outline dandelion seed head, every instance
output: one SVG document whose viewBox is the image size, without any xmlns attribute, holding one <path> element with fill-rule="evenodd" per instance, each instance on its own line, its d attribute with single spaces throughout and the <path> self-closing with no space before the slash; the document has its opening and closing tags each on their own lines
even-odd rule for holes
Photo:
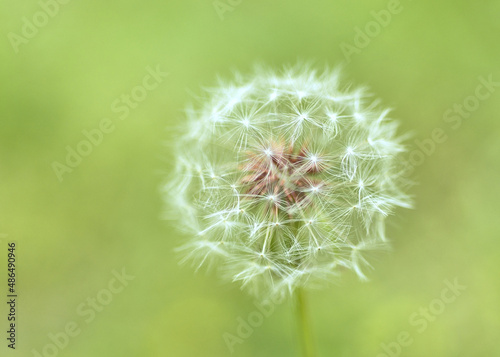
<svg viewBox="0 0 500 357">
<path fill-rule="evenodd" d="M 343 270 L 350 269 L 363 280 L 367 279 L 366 270 L 370 265 L 364 253 L 382 249 L 388 245 L 384 229 L 386 217 L 397 207 L 411 207 L 399 166 L 405 149 L 396 133 L 397 123 L 388 117 L 388 111 L 361 90 L 341 83 L 338 72 L 327 70 L 320 73 L 306 66 L 297 66 L 278 71 L 259 69 L 250 76 L 237 75 L 234 79 L 206 91 L 206 97 L 196 110 L 190 108 L 184 135 L 177 140 L 178 148 L 175 155 L 176 167 L 163 191 L 171 211 L 176 211 L 181 224 L 192 230 L 192 240 L 181 248 L 187 260 L 192 260 L 197 268 L 211 263 L 230 280 L 240 282 L 241 286 L 260 296 L 291 293 L 297 287 L 311 286 L 333 279 Z"/>
</svg>

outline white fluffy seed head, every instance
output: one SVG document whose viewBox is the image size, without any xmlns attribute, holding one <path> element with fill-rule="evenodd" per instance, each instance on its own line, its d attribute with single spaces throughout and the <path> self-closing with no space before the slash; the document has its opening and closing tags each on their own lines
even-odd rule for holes
<svg viewBox="0 0 500 357">
<path fill-rule="evenodd" d="M 387 248 L 387 241 L 384 232 L 385 219 L 396 206 L 409 207 L 411 201 L 402 190 L 401 154 L 405 149 L 396 133 L 397 124 L 388 117 L 390 111 L 382 108 L 362 90 L 339 85 L 338 72 L 327 70 L 319 74 L 309 67 L 298 66 L 279 72 L 259 69 L 250 77 L 238 76 L 231 82 L 220 83 L 219 87 L 207 90 L 206 99 L 197 110 L 190 110 L 184 136 L 179 138 L 175 158 L 175 171 L 164 187 L 164 197 L 172 212 L 176 212 L 183 225 L 191 231 L 191 240 L 182 247 L 187 259 L 192 259 L 198 267 L 213 262 L 228 277 L 261 296 L 290 293 L 298 286 L 308 286 L 319 280 L 329 280 L 343 269 L 352 269 L 361 279 L 366 279 L 364 268 L 369 265 L 364 253 Z"/>
</svg>

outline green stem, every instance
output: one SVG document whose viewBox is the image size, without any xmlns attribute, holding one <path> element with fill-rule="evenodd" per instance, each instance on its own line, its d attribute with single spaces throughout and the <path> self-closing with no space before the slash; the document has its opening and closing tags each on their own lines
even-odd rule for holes
<svg viewBox="0 0 500 357">
<path fill-rule="evenodd" d="M 306 302 L 305 295 L 303 289 L 297 287 L 296 294 L 296 311 L 300 337 L 302 350 L 304 357 L 314 357 L 314 352 L 310 320 Z"/>
</svg>

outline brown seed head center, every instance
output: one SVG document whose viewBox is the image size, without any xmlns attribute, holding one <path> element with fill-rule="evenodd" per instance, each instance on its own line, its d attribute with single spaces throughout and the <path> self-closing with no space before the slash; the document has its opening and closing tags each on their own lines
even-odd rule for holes
<svg viewBox="0 0 500 357">
<path fill-rule="evenodd" d="M 242 178 L 241 182 L 245 185 L 248 196 L 252 198 L 265 199 L 269 200 L 269 206 L 276 215 L 281 209 L 290 214 L 290 208 L 294 206 L 304 207 L 311 203 L 311 196 L 325 184 L 318 177 L 325 169 L 320 158 L 309 151 L 305 143 L 296 151 L 293 145 L 271 142 L 267 147 L 259 151 L 247 153 L 247 162 L 240 168 L 248 174 Z"/>
</svg>

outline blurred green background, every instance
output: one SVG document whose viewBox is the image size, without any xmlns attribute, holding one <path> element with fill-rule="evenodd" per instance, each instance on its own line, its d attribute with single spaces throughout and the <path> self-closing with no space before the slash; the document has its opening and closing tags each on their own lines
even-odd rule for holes
<svg viewBox="0 0 500 357">
<path fill-rule="evenodd" d="M 418 150 L 414 140 L 428 140 L 434 128 L 442 128 L 448 138 L 429 154 L 412 154 L 420 161 L 414 170 L 416 210 L 401 210 L 388 223 L 395 250 L 375 262 L 370 283 L 361 283 L 351 274 L 345 274 L 340 285 L 308 294 L 319 356 L 383 356 L 382 343 L 392 347 L 395 356 L 500 356 L 499 209 L 499 132 L 500 86 L 493 87 L 488 99 L 469 102 L 474 108 L 461 123 L 443 121 L 443 115 L 474 94 L 482 76 L 500 82 L 499 1 L 402 1 L 385 26 L 368 25 L 377 13 L 392 6 L 389 0 L 337 1 L 304 1 L 222 0 L 217 11 L 213 1 L 122 1 L 118 3 L 97 1 L 72 1 L 50 8 L 36 1 L 2 1 L 0 88 L 0 234 L 0 282 L 0 355 L 10 355 L 4 335 L 8 328 L 5 292 L 7 241 L 18 242 L 18 344 L 14 356 L 36 356 L 33 349 L 48 356 L 230 356 L 222 334 L 236 334 L 239 316 L 245 319 L 255 309 L 252 298 L 243 294 L 236 285 L 223 285 L 213 274 L 195 273 L 188 267 L 179 266 L 173 250 L 187 238 L 173 229 L 175 223 L 161 220 L 160 184 L 171 168 L 173 157 L 164 144 L 175 138 L 174 128 L 183 120 L 182 111 L 202 85 L 213 85 L 217 74 L 227 78 L 235 68 L 247 73 L 257 61 L 276 66 L 302 59 L 335 66 L 343 63 L 346 77 L 360 84 L 368 84 L 401 121 L 403 131 L 413 131 L 412 148 Z M 233 356 L 297 356 L 294 320 L 290 302 L 281 305 L 234 350 Z M 115 129 L 60 181 L 52 167 L 54 161 L 65 164 L 68 146 L 74 149 L 85 138 L 81 131 L 96 129 L 103 118 L 110 118 Z M 142 83 L 148 67 L 170 73 L 154 90 L 134 93 L 146 97 L 121 121 L 111 105 Z M 408 322 L 412 315 L 433 304 L 435 310 L 446 280 L 456 280 L 467 288 L 451 303 L 447 303 L 422 332 Z M 121 292 L 109 296 L 108 284 L 122 268 L 135 277 Z M 373 35 L 346 60 L 345 44 L 355 46 L 356 27 L 366 34 L 366 25 Z M 92 308 L 96 317 L 87 324 L 80 308 L 90 309 L 87 298 L 97 298 L 109 304 Z M 399 350 L 392 344 L 403 330 L 408 332 L 413 342 Z M 80 332 L 67 340 L 59 334 L 73 321 Z M 61 348 L 50 348 L 51 337 L 58 336 Z"/>
</svg>

